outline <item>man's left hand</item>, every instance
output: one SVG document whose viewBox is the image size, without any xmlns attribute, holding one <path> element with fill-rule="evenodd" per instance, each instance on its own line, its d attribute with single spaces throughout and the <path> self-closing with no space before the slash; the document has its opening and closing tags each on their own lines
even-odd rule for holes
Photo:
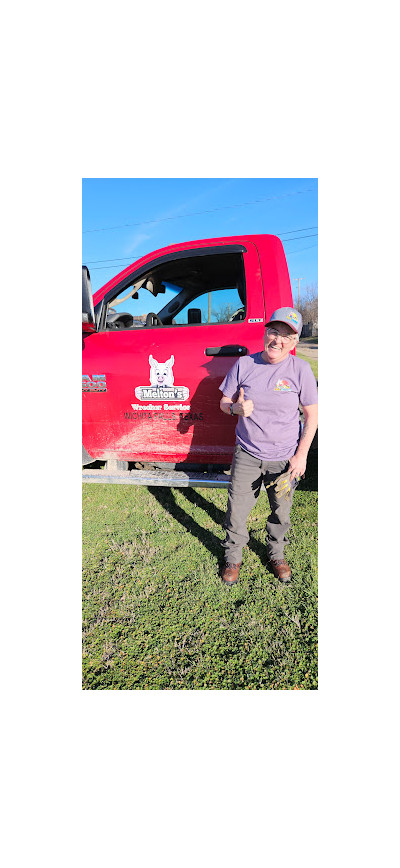
<svg viewBox="0 0 400 868">
<path fill-rule="evenodd" d="M 289 461 L 290 479 L 291 481 L 295 478 L 303 476 L 306 470 L 307 456 L 295 454 Z"/>
</svg>

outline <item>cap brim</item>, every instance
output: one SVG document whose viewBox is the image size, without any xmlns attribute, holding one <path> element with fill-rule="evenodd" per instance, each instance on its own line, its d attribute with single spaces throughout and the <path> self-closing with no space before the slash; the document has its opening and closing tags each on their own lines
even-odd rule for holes
<svg viewBox="0 0 400 868">
<path fill-rule="evenodd" d="M 298 334 L 298 331 L 291 326 L 288 322 L 281 320 L 273 320 L 268 322 L 267 322 L 265 327 L 269 326 L 270 325 L 274 325 L 274 324 L 279 322 L 286 325 L 296 334 Z"/>
</svg>

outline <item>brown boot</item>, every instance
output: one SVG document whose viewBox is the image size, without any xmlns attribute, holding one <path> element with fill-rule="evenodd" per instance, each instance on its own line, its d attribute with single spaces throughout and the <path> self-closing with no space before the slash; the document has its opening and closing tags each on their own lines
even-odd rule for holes
<svg viewBox="0 0 400 868">
<path fill-rule="evenodd" d="M 238 564 L 233 564 L 225 563 L 221 573 L 221 577 L 223 582 L 229 586 L 231 586 L 236 583 L 237 583 L 241 562 Z"/>
<path fill-rule="evenodd" d="M 279 559 L 275 560 L 269 559 L 268 564 L 275 577 L 276 577 L 282 582 L 287 583 L 291 581 L 291 571 L 289 566 L 284 559 Z"/>
</svg>

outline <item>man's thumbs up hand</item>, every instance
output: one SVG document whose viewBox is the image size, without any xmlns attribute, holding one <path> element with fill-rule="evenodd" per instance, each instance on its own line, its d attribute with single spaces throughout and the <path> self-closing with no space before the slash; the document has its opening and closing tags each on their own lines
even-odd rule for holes
<svg viewBox="0 0 400 868">
<path fill-rule="evenodd" d="M 233 410 L 235 414 L 240 415 L 246 417 L 250 416 L 254 408 L 253 401 L 250 399 L 246 400 L 244 396 L 244 388 L 240 387 L 238 400 L 234 405 Z"/>
</svg>

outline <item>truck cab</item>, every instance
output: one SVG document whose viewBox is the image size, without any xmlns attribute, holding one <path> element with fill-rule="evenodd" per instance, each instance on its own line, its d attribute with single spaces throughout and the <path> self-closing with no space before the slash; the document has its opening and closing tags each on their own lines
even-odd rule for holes
<svg viewBox="0 0 400 868">
<path fill-rule="evenodd" d="M 219 386 L 237 357 L 262 350 L 265 324 L 275 308 L 292 305 L 291 286 L 282 242 L 274 235 L 250 235 L 198 240 L 166 247 L 140 258 L 91 296 L 89 271 L 83 268 L 83 362 L 82 381 L 83 403 L 83 463 L 87 465 L 94 461 L 146 462 L 169 465 L 228 466 L 233 456 L 235 419 L 228 418 L 219 411 Z"/>
</svg>

